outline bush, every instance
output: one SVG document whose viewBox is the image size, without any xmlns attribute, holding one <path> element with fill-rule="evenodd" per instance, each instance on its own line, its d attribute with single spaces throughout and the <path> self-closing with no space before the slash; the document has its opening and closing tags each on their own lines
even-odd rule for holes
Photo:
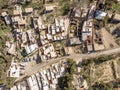
<svg viewBox="0 0 120 90">
<path fill-rule="evenodd" d="M 102 55 L 94 59 L 95 64 L 99 64 L 106 61 L 111 60 L 113 58 L 112 55 Z"/>
<path fill-rule="evenodd" d="M 87 66 L 93 63 L 97 64 L 104 63 L 102 62 L 108 61 L 114 58 L 113 55 L 101 55 L 101 56 L 94 58 L 90 58 L 86 60 L 83 60 L 81 64 L 83 65 L 81 66 Z"/>
<path fill-rule="evenodd" d="M 60 88 L 64 90 L 64 87 L 67 87 L 67 79 L 65 75 L 64 77 L 60 77 L 58 80 L 58 84 Z"/>
<path fill-rule="evenodd" d="M 68 72 L 68 73 L 73 74 L 75 73 L 76 69 L 76 62 L 71 59 L 69 59 L 67 60 L 69 67 L 67 68 Z"/>
<path fill-rule="evenodd" d="M 67 75 L 63 77 L 60 77 L 58 80 L 58 84 L 61 89 L 62 90 L 74 90 L 72 82 L 73 78 L 73 75 L 69 74 L 65 74 Z"/>
<path fill-rule="evenodd" d="M 63 12 L 63 15 L 67 15 L 69 13 L 70 9 L 70 4 L 67 3 L 66 2 L 62 8 Z"/>
<path fill-rule="evenodd" d="M 93 86 L 88 89 L 91 90 L 113 90 L 113 83 L 112 82 L 106 83 L 100 83 L 96 82 Z"/>
<path fill-rule="evenodd" d="M 114 0 L 105 0 L 105 4 L 106 10 L 110 10 L 112 5 L 114 4 Z"/>
<path fill-rule="evenodd" d="M 120 3 L 115 4 L 113 5 L 113 9 L 118 13 L 120 13 Z"/>
<path fill-rule="evenodd" d="M 90 58 L 86 60 L 83 60 L 81 64 L 82 66 L 86 66 L 92 63 L 93 63 L 93 58 Z"/>
</svg>

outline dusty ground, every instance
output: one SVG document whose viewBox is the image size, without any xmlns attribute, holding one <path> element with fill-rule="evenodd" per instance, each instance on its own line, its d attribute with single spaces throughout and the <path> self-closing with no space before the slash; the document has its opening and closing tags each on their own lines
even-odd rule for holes
<svg viewBox="0 0 120 90">
<path fill-rule="evenodd" d="M 120 20 L 120 14 L 117 14 L 117 12 L 114 18 Z"/>
<path fill-rule="evenodd" d="M 120 27 L 120 23 L 115 23 L 117 24 L 110 24 L 108 28 L 110 29 L 110 32 L 109 32 L 103 28 L 101 30 L 103 37 L 103 41 L 106 49 L 115 48 L 119 46 L 116 44 L 114 36 L 113 37 L 111 33 L 118 27 Z M 114 19 L 119 20 L 120 20 L 120 15 L 118 14 L 116 14 L 114 18 Z M 111 47 L 112 44 L 113 47 Z"/>
<path fill-rule="evenodd" d="M 118 58 L 115 60 L 113 60 L 106 62 L 103 63 L 98 65 L 92 65 L 91 70 L 91 74 L 90 75 L 91 79 L 91 83 L 94 84 L 96 82 L 106 82 L 113 81 L 115 78 L 115 74 L 117 79 L 118 78 L 120 78 L 120 59 L 118 62 Z M 114 66 L 113 68 L 112 66 L 112 62 L 114 65 Z M 115 73 L 112 72 L 116 71 L 115 72 Z M 113 69 L 114 68 L 114 71 Z"/>
<path fill-rule="evenodd" d="M 75 52 L 74 48 L 72 47 L 66 47 L 68 54 L 74 54 Z"/>
<path fill-rule="evenodd" d="M 103 38 L 103 42 L 105 46 L 106 49 L 110 49 L 111 47 L 112 44 L 114 48 L 118 47 L 118 46 L 115 41 L 113 37 L 108 31 L 103 28 L 101 30 Z"/>
<path fill-rule="evenodd" d="M 111 68 L 111 65 L 109 63 L 105 63 L 100 65 L 95 65 L 94 67 L 94 64 L 91 70 L 93 71 L 91 71 L 91 75 L 90 78 L 91 76 L 91 81 L 92 83 L 99 82 L 108 82 L 113 80 L 114 79 L 113 76 Z M 109 76 L 109 77 L 108 78 L 108 76 Z"/>
</svg>

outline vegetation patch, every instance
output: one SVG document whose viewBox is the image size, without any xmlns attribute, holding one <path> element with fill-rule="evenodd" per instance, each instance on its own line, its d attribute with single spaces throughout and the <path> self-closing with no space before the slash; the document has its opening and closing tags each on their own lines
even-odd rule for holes
<svg viewBox="0 0 120 90">
<path fill-rule="evenodd" d="M 103 62 L 111 60 L 113 58 L 112 55 L 103 55 L 94 59 L 95 64 L 99 64 Z"/>
<path fill-rule="evenodd" d="M 63 10 L 63 15 L 68 15 L 68 14 L 70 10 L 70 4 L 66 3 L 65 3 L 62 8 Z"/>
<path fill-rule="evenodd" d="M 91 88 L 91 86 L 95 86 L 93 85 L 97 82 L 101 84 L 104 84 L 109 83 L 109 82 L 114 80 L 113 73 L 112 74 L 111 64 L 109 63 L 105 63 L 107 62 L 97 65 L 93 64 L 92 66 L 92 64 L 87 66 L 84 66 L 84 67 L 81 73 L 82 73 L 83 77 L 87 80 L 88 84 L 90 87 Z M 103 86 L 104 89 L 101 90 L 112 90 L 110 89 L 105 89 L 105 87 Z M 89 89 L 92 90 L 96 90 L 96 89 Z M 95 87 L 92 87 L 93 88 Z"/>
<path fill-rule="evenodd" d="M 116 42 L 119 46 L 120 44 L 120 37 L 117 37 L 116 40 Z"/>
<path fill-rule="evenodd" d="M 113 83 L 112 82 L 104 83 L 100 83 L 96 82 L 93 86 L 88 89 L 91 90 L 113 90 Z"/>
<path fill-rule="evenodd" d="M 58 84 L 61 89 L 62 90 L 74 90 L 73 83 L 72 85 L 73 77 L 74 72 L 75 74 L 76 69 L 76 65 L 75 61 L 71 60 L 73 59 L 68 59 L 67 63 L 68 62 L 67 72 L 65 76 L 59 78 L 58 80 Z"/>
<path fill-rule="evenodd" d="M 114 83 L 113 82 L 115 79 L 115 74 L 116 76 L 118 72 L 118 76 L 117 79 L 120 75 L 120 69 L 119 71 L 120 66 L 119 68 L 120 63 L 120 59 L 116 59 L 118 55 L 103 55 L 101 56 L 96 58 L 92 58 L 85 60 L 84 61 L 82 64 L 83 68 L 81 72 L 81 73 L 83 76 L 87 81 L 90 88 L 88 89 L 91 90 L 113 90 L 113 86 L 115 87 Z M 117 63 L 117 64 L 115 63 L 116 61 L 118 62 Z M 114 63 L 114 67 L 113 68 L 113 63 Z M 112 60 L 116 60 L 114 61 Z M 117 66 L 117 70 L 116 68 Z"/>
<path fill-rule="evenodd" d="M 113 5 L 113 9 L 118 13 L 120 13 L 120 3 L 115 4 Z"/>
<path fill-rule="evenodd" d="M 108 61 L 114 58 L 114 56 L 112 55 L 101 55 L 101 56 L 94 58 L 90 58 L 86 60 L 85 59 L 82 63 L 83 66 L 85 66 L 95 63 L 96 64 L 100 64 L 104 62 Z"/>
<path fill-rule="evenodd" d="M 115 3 L 114 0 L 105 0 L 105 4 L 106 10 L 110 10 L 112 5 Z"/>
</svg>

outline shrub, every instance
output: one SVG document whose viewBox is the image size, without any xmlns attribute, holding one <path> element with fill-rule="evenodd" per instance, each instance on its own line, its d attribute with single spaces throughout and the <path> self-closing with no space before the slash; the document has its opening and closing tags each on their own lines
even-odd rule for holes
<svg viewBox="0 0 120 90">
<path fill-rule="evenodd" d="M 69 67 L 67 69 L 70 74 L 71 74 L 75 73 L 76 67 L 76 62 L 71 59 L 69 59 L 67 60 Z"/>
<path fill-rule="evenodd" d="M 115 4 L 113 5 L 113 9 L 118 13 L 120 13 L 120 3 Z"/>
<path fill-rule="evenodd" d="M 106 83 L 100 83 L 96 82 L 92 87 L 91 86 L 89 90 L 113 90 L 113 83 L 112 82 Z"/>
<path fill-rule="evenodd" d="M 95 64 L 100 64 L 101 63 L 112 59 L 112 55 L 102 55 L 94 59 Z"/>
</svg>

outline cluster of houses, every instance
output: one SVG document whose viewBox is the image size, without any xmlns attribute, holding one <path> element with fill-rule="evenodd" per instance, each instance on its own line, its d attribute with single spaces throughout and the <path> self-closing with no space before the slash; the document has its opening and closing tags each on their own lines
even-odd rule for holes
<svg viewBox="0 0 120 90">
<path fill-rule="evenodd" d="M 7 77 L 18 78 L 21 76 L 25 74 L 24 70 L 25 72 L 25 68 L 26 64 L 22 63 L 21 64 L 15 63 L 13 60 L 7 72 Z"/>
<path fill-rule="evenodd" d="M 6 44 L 8 51 L 8 53 L 13 55 L 17 55 L 18 51 L 17 50 L 23 48 L 27 55 L 31 54 L 33 51 L 38 50 L 39 52 L 39 54 L 37 55 L 32 55 L 34 56 L 24 58 L 22 61 L 24 62 L 29 61 L 35 59 L 35 60 L 38 59 L 38 55 L 39 57 L 40 60 L 49 60 L 50 58 L 54 58 L 58 56 L 52 43 L 53 42 L 60 40 L 66 39 L 68 26 L 69 24 L 69 19 L 68 19 L 64 17 L 56 18 L 54 24 L 50 25 L 44 25 L 42 22 L 42 21 L 41 17 L 33 17 L 32 16 L 31 21 L 33 24 L 33 28 L 27 29 L 29 28 L 25 28 L 29 25 L 27 22 L 26 17 L 22 15 L 22 10 L 21 6 L 15 6 L 15 9 L 13 11 L 13 16 L 8 15 L 10 14 L 6 14 L 9 18 L 9 20 L 6 21 L 6 16 L 3 16 L 5 20 L 7 25 L 12 25 L 13 27 L 13 34 L 15 38 L 16 42 L 13 43 L 8 41 L 7 40 Z M 19 74 L 21 73 L 17 73 L 18 71 L 21 72 L 15 68 L 18 66 L 11 64 L 11 66 L 9 70 L 10 73 L 14 72 L 14 74 L 13 76 L 9 75 L 11 77 L 19 77 Z M 26 10 L 28 14 L 28 11 L 31 11 L 32 14 L 32 10 L 30 7 L 29 10 Z M 39 34 L 38 36 L 40 37 L 36 38 L 37 34 Z M 3 12 L 3 14 L 6 13 L 8 12 Z M 7 23 L 7 21 L 11 22 L 9 23 Z M 38 41 L 36 40 L 39 39 Z M 40 49 L 39 47 L 40 45 Z"/>
<path fill-rule="evenodd" d="M 9 68 L 8 72 L 8 76 L 13 77 L 14 77 L 18 78 L 20 75 L 20 66 L 16 63 L 12 62 L 10 67 Z"/>
<path fill-rule="evenodd" d="M 12 40 L 16 42 L 12 42 L 8 41 L 6 43 L 8 53 L 14 55 L 19 56 L 20 54 L 24 56 L 28 55 L 32 53 L 35 51 L 39 50 L 40 52 L 39 54 L 42 59 L 45 60 L 52 58 L 54 58 L 58 56 L 56 52 L 56 49 L 53 44 L 55 42 L 63 40 L 66 40 L 66 47 L 69 43 L 70 46 L 79 45 L 83 45 L 84 50 L 86 50 L 86 52 L 90 52 L 104 49 L 104 46 L 102 41 L 102 37 L 98 31 L 94 30 L 94 18 L 98 20 L 102 20 L 108 14 L 103 11 L 99 10 L 98 11 L 96 7 L 97 2 L 94 2 L 94 4 L 90 4 L 89 7 L 85 8 L 74 8 L 72 13 L 70 16 L 70 18 L 66 17 L 58 17 L 54 19 L 54 23 L 50 24 L 45 24 L 42 16 L 40 15 L 34 15 L 34 9 L 30 7 L 25 8 L 24 13 L 22 7 L 19 5 L 15 5 L 13 12 L 13 15 L 11 15 L 7 12 L 3 12 L 2 15 L 7 25 L 8 25 L 12 26 L 12 30 L 13 34 L 15 40 Z M 24 52 L 25 50 L 25 53 L 21 53 Z M 72 29 L 70 28 L 71 26 L 72 28 Z"/>
<path fill-rule="evenodd" d="M 83 44 L 84 51 L 86 52 L 90 52 L 104 50 L 105 48 L 102 40 L 102 36 L 100 32 L 101 31 L 96 30 L 94 27 L 94 21 L 95 19 L 99 21 L 103 20 L 108 14 L 102 10 L 100 9 L 98 9 L 98 5 L 99 7 L 98 2 L 100 1 L 95 1 L 95 2 L 89 5 L 88 7 L 84 8 L 76 8 L 76 6 L 73 10 L 73 11 L 70 16 L 71 16 L 72 20 L 71 21 L 71 27 L 72 27 L 69 34 L 70 37 L 73 38 L 76 36 L 79 37 L 80 41 L 79 40 L 79 44 Z M 77 38 L 75 41 L 78 42 Z M 80 22 L 80 26 L 79 24 Z M 80 20 L 82 21 L 79 21 Z M 81 26 L 83 27 L 80 27 Z"/>
<path fill-rule="evenodd" d="M 94 29 L 94 19 L 98 20 L 99 21 L 104 19 L 108 14 L 102 10 L 98 9 L 97 6 L 97 2 L 94 2 L 94 4 L 90 4 L 89 7 L 85 8 L 77 8 L 75 7 L 71 13 L 69 18 L 67 17 L 58 17 L 54 19 L 54 23 L 50 24 L 45 24 L 42 16 L 40 15 L 34 15 L 34 9 L 30 7 L 31 8 L 25 8 L 24 12 L 23 9 L 20 5 L 15 5 L 14 7 L 13 14 L 11 15 L 7 12 L 3 12 L 2 15 L 5 21 L 6 25 L 10 25 L 12 27 L 13 37 L 14 35 L 14 40 L 8 41 L 6 41 L 7 52 L 12 55 L 17 56 L 20 54 L 27 56 L 22 61 L 24 62 L 32 60 L 36 60 L 38 59 L 42 61 L 46 61 L 59 56 L 53 43 L 58 41 L 65 40 L 66 40 L 66 43 L 69 43 L 68 47 L 71 46 L 79 45 L 83 45 L 84 50 L 86 50 L 86 52 L 91 52 L 105 49 L 100 31 Z M 51 67 L 32 75 L 24 81 L 19 83 L 19 84 L 14 86 L 11 90 L 57 90 L 58 81 L 59 80 L 57 79 L 65 74 L 65 65 L 63 64 L 55 64 L 51 66 Z M 12 63 L 8 71 L 9 76 L 12 77 L 19 77 L 20 73 L 20 67 L 16 63 Z M 81 79 L 81 76 L 75 76 L 76 80 L 74 81 L 80 81 L 80 85 L 77 84 L 79 83 L 74 84 L 78 87 L 76 88 L 87 87 L 86 84 L 85 80 Z M 46 10 L 51 11 L 56 5 L 55 6 L 51 6 L 48 5 L 44 7 Z M 17 1 L 24 2 L 28 2 L 32 0 L 14 0 Z M 37 54 L 34 53 L 37 51 Z"/>
<path fill-rule="evenodd" d="M 94 2 L 94 4 L 90 4 L 89 7 L 85 8 L 74 8 L 72 13 L 70 16 L 70 18 L 66 17 L 58 17 L 54 19 L 54 23 L 50 24 L 45 24 L 41 15 L 33 15 L 34 11 L 34 9 L 30 7 L 25 8 L 24 12 L 23 13 L 23 9 L 20 5 L 16 5 L 14 6 L 13 15 L 11 15 L 7 12 L 3 12 L 2 15 L 2 16 L 4 19 L 6 24 L 11 26 L 12 28 L 13 35 L 15 40 L 15 42 L 10 41 L 6 41 L 6 45 L 8 53 L 16 56 L 20 56 L 17 54 L 25 54 L 26 56 L 35 53 L 37 50 L 37 55 L 34 54 L 34 55 L 30 57 L 26 57 L 21 61 L 29 61 L 34 59 L 37 60 L 38 58 L 42 61 L 45 61 L 50 59 L 55 58 L 59 56 L 53 43 L 59 41 L 64 40 L 72 46 L 77 45 L 83 45 L 83 48 L 86 48 L 88 53 L 89 52 L 105 49 L 104 48 L 104 47 L 101 34 L 100 32 L 94 29 L 94 18 L 98 20 L 101 20 L 105 18 L 106 15 L 108 14 L 101 10 L 97 10 L 96 6 L 97 2 Z M 73 25 L 73 28 L 75 25 L 75 28 L 70 29 L 70 26 L 68 25 Z M 82 23 L 80 21 L 81 19 Z M 81 26 L 82 24 L 82 28 Z"/>
<path fill-rule="evenodd" d="M 6 45 L 9 54 L 16 55 L 16 56 L 22 52 L 25 51 L 25 53 L 22 53 L 24 57 L 25 56 L 30 54 L 34 51 L 38 51 L 37 50 L 41 51 L 40 54 L 42 56 L 40 56 L 43 60 L 46 59 L 53 58 L 57 57 L 57 55 L 54 47 L 52 42 L 60 41 L 61 40 L 65 40 L 67 37 L 68 30 L 69 24 L 69 19 L 65 17 L 61 17 L 55 18 L 54 23 L 49 25 L 44 24 L 41 16 L 33 16 L 33 8 L 25 8 L 24 13 L 21 6 L 17 5 L 16 4 L 13 11 L 13 15 L 9 15 L 8 12 L 3 12 L 2 15 L 7 25 L 8 25 L 12 26 L 13 30 L 12 30 L 15 41 L 16 42 L 12 42 L 8 41 L 7 40 Z M 28 16 L 29 15 L 31 16 Z"/>
<path fill-rule="evenodd" d="M 61 63 L 57 63 L 53 64 L 49 67 L 41 70 L 41 71 L 31 75 L 31 76 L 25 79 L 24 81 L 20 82 L 12 87 L 11 90 L 57 90 L 59 89 L 58 85 L 59 87 L 58 83 L 58 79 L 66 74 L 66 70 L 67 64 L 66 62 L 59 62 Z M 79 76 L 76 77 L 78 78 L 73 77 L 75 78 L 74 85 L 75 83 L 75 88 L 76 86 L 78 90 L 79 87 L 79 89 L 82 88 L 87 89 L 87 84 L 86 82 L 80 74 Z M 78 67 L 78 72 L 80 72 L 81 67 L 77 65 Z M 80 82 L 82 83 L 77 83 L 79 81 Z M 76 78 L 77 79 L 79 80 L 76 81 Z M 78 84 L 77 86 L 76 83 Z"/>
<path fill-rule="evenodd" d="M 93 28 L 93 18 L 96 7 L 95 6 L 97 5 L 92 5 L 90 8 L 88 15 L 88 17 L 87 17 L 85 22 L 83 23 L 82 34 L 82 40 L 85 41 L 86 44 L 85 44 L 87 48 L 88 52 L 94 51 L 93 50 L 93 33 L 94 35 Z"/>
<path fill-rule="evenodd" d="M 42 70 L 39 72 L 35 74 L 33 74 L 24 81 L 17 85 L 11 88 L 11 90 L 55 90 L 57 89 L 58 79 L 59 78 L 64 75 L 65 75 L 66 70 L 65 69 L 65 65 L 60 63 L 56 63 L 58 64 L 54 64 L 50 66 L 50 67 L 44 70 Z M 25 82 L 24 83 L 24 84 L 21 83 Z M 28 88 L 30 89 L 27 89 Z"/>
<path fill-rule="evenodd" d="M 94 28 L 93 23 L 94 25 L 94 19 L 93 21 L 94 17 L 94 14 L 99 12 L 100 11 L 96 11 L 96 5 L 92 5 L 89 11 L 87 19 L 84 23 L 83 25 L 82 34 L 82 40 L 85 41 L 85 46 L 87 47 L 87 51 L 90 52 L 94 51 L 103 50 L 104 49 L 104 45 L 102 41 L 102 37 L 101 36 L 101 41 L 102 43 L 95 42 L 95 40 L 100 40 L 98 35 L 98 38 L 97 36 L 95 37 L 96 32 L 97 32 Z M 101 20 L 106 16 L 106 14 L 102 16 L 103 15 L 98 14 L 96 15 L 96 20 L 97 18 L 98 17 L 99 17 L 100 21 Z M 97 15 L 100 15 L 98 16 Z"/>
<path fill-rule="evenodd" d="M 42 21 L 41 17 L 35 17 L 31 20 L 33 20 L 33 24 L 36 31 L 37 32 L 41 35 L 40 36 L 41 44 L 44 45 L 52 41 L 56 41 L 66 39 L 67 32 L 69 24 L 69 19 L 64 17 L 56 18 L 55 17 L 54 24 L 50 25 L 44 25 L 42 22 Z"/>
</svg>

